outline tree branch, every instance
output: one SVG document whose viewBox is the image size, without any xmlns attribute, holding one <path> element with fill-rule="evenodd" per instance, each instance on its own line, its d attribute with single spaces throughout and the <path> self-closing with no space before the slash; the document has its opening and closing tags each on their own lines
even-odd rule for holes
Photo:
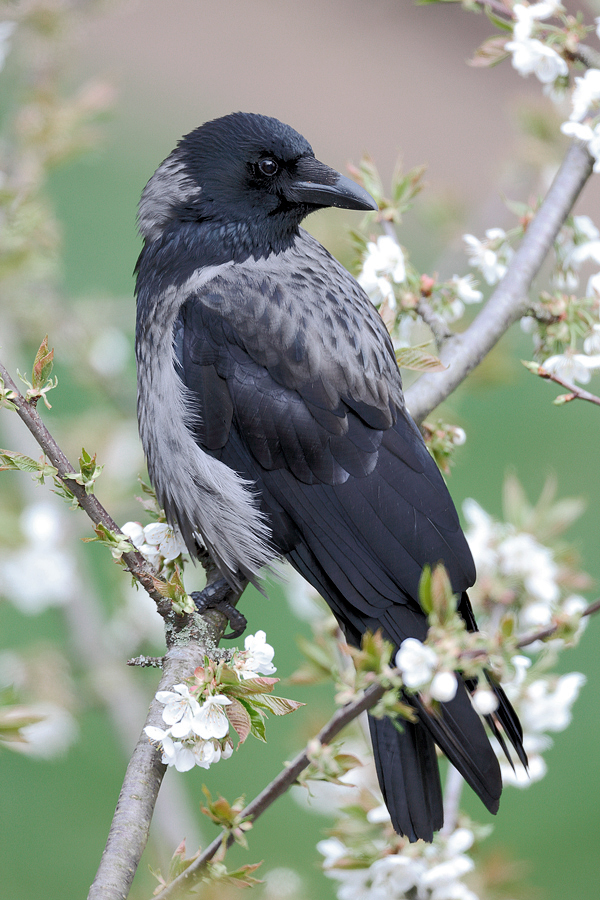
<svg viewBox="0 0 600 900">
<path fill-rule="evenodd" d="M 118 803 L 98 872 L 89 894 L 90 900 L 119 900 L 126 897 L 147 840 L 151 820 L 165 769 L 156 750 L 143 731 L 127 769 Z M 165 620 L 168 649 L 163 664 L 163 672 L 159 689 L 167 689 L 189 677 L 207 653 L 218 645 L 227 625 L 227 617 L 217 610 L 211 610 L 202 615 L 177 615 L 170 601 L 164 598 L 156 588 L 156 573 L 142 555 L 134 551 L 122 555 L 130 573 L 138 580 L 155 602 L 158 610 Z M 116 523 L 94 495 L 86 493 L 85 487 L 67 476 L 76 471 L 45 425 L 32 401 L 27 401 L 4 366 L 0 362 L 0 374 L 6 386 L 12 391 L 11 400 L 18 414 L 58 473 L 60 479 L 76 498 L 79 505 L 94 523 L 103 525 L 112 532 L 121 533 Z M 146 724 L 162 724 L 162 706 L 155 699 L 151 704 Z M 219 575 L 208 559 L 201 559 L 207 570 L 207 592 L 211 592 L 212 581 Z M 232 603 L 238 599 L 238 593 L 232 590 Z"/>
<path fill-rule="evenodd" d="M 128 766 L 100 865 L 88 896 L 88 900 L 125 900 L 147 841 L 149 828 L 158 794 L 166 769 L 159 753 L 142 731 Z M 163 674 L 157 690 L 167 690 L 188 677 L 198 665 L 202 664 L 206 650 L 205 643 L 192 639 L 186 645 L 176 644 L 168 650 L 163 663 Z M 154 699 L 151 704 L 144 727 L 149 726 L 164 726 L 162 715 L 165 706 Z"/>
<path fill-rule="evenodd" d="M 554 241 L 559 230 L 592 172 L 593 160 L 586 148 L 574 141 L 569 148 L 561 166 L 539 210 L 529 225 L 520 245 L 513 258 L 504 277 L 482 310 L 464 333 L 455 335 L 446 341 L 440 353 L 440 359 L 447 368 L 443 373 L 427 373 L 406 391 L 406 402 L 412 416 L 418 424 L 437 406 L 453 392 L 490 351 L 512 324 L 525 314 L 529 303 L 528 291 Z"/>
<path fill-rule="evenodd" d="M 596 405 L 600 405 L 600 397 L 574 385 L 562 379 L 555 374 L 545 369 L 540 365 L 535 369 L 527 363 L 525 367 L 534 374 L 543 379 L 551 381 L 567 389 L 569 395 L 562 395 L 562 402 L 569 402 L 575 399 L 579 399 L 590 402 Z"/>
<path fill-rule="evenodd" d="M 310 764 L 309 749 L 304 749 L 280 772 L 278 776 L 257 795 L 244 809 L 240 815 L 241 819 L 249 819 L 253 822 L 295 783 L 298 777 Z M 183 890 L 190 890 L 199 880 L 207 863 L 212 859 L 223 845 L 230 846 L 234 839 L 224 829 L 192 864 L 166 887 L 155 896 L 155 900 L 172 900 L 183 895 Z M 338 710 L 315 738 L 322 744 L 328 744 L 347 725 L 363 712 L 373 707 L 383 696 L 385 689 L 381 684 L 374 684 L 365 691 L 363 696 Z"/>
<path fill-rule="evenodd" d="M 25 424 L 50 462 L 58 471 L 58 476 L 68 490 L 72 492 L 79 505 L 96 525 L 101 524 L 111 531 L 122 534 L 119 527 L 95 496 L 86 492 L 85 487 L 67 476 L 76 471 L 45 425 L 33 402 L 27 401 L 4 366 L 0 361 L 0 376 L 5 384 L 14 394 L 10 401 L 16 406 L 17 414 Z M 123 558 L 131 574 L 138 580 L 155 602 L 159 613 L 164 616 L 172 611 L 172 605 L 157 590 L 155 585 L 156 573 L 140 553 L 136 551 L 123 554 Z"/>
</svg>

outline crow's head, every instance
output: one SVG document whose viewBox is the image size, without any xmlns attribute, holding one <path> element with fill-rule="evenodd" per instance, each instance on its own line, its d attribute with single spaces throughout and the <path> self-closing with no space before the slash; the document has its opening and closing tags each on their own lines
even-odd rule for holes
<svg viewBox="0 0 600 900">
<path fill-rule="evenodd" d="M 152 241 L 161 236 L 165 229 L 178 222 L 204 222 L 214 229 L 239 230 L 240 234 L 251 232 L 256 239 L 272 243 L 274 237 L 296 230 L 301 220 L 312 211 L 329 206 L 361 210 L 377 209 L 374 200 L 363 188 L 316 159 L 310 145 L 297 131 L 273 118 L 255 114 L 235 113 L 206 123 L 182 138 L 176 149 L 161 165 L 148 183 L 142 195 L 139 212 L 139 230 L 147 240 Z"/>
</svg>

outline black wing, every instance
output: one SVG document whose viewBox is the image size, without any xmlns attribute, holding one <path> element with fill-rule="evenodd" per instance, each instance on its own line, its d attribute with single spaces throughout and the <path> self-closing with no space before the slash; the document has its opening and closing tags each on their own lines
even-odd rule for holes
<svg viewBox="0 0 600 900">
<path fill-rule="evenodd" d="M 275 546 L 325 597 L 352 644 L 358 644 L 365 630 L 381 628 L 397 647 L 406 637 L 426 638 L 427 620 L 418 603 L 418 585 L 424 564 L 445 563 L 455 592 L 462 593 L 475 581 L 474 564 L 445 483 L 403 404 L 400 380 L 387 331 L 368 301 L 348 275 L 335 268 L 336 284 L 310 283 L 310 274 L 304 271 L 301 291 L 294 282 L 221 275 L 182 305 L 173 338 L 181 376 L 199 413 L 193 425 L 195 441 L 206 451 L 255 483 L 271 524 Z M 401 740 L 390 721 L 370 720 L 380 783 L 396 828 L 413 839 L 429 839 L 442 821 L 441 795 L 433 737 L 491 810 L 496 810 L 502 786 L 498 764 L 464 686 L 436 717 L 421 709 L 422 725 L 406 725 Z M 465 593 L 463 603 L 467 623 L 472 616 Z"/>
</svg>

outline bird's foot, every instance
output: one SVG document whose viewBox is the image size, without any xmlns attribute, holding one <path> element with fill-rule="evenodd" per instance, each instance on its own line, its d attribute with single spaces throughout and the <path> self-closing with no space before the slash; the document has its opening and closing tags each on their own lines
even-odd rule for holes
<svg viewBox="0 0 600 900">
<path fill-rule="evenodd" d="M 226 639 L 234 639 L 242 635 L 247 626 L 247 618 L 226 598 L 232 588 L 225 579 L 221 578 L 207 586 L 201 591 L 192 592 L 190 596 L 200 614 L 212 609 L 217 610 L 226 617 L 233 631 L 222 635 Z"/>
</svg>

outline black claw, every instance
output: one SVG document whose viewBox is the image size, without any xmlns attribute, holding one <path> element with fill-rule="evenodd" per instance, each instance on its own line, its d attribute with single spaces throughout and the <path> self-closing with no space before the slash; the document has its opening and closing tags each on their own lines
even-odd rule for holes
<svg viewBox="0 0 600 900">
<path fill-rule="evenodd" d="M 202 613 L 210 609 L 216 609 L 226 617 L 233 630 L 223 635 L 223 639 L 234 639 L 242 635 L 247 626 L 247 618 L 226 598 L 232 588 L 225 579 L 218 579 L 199 592 L 192 592 L 190 595 L 199 613 Z"/>
</svg>

